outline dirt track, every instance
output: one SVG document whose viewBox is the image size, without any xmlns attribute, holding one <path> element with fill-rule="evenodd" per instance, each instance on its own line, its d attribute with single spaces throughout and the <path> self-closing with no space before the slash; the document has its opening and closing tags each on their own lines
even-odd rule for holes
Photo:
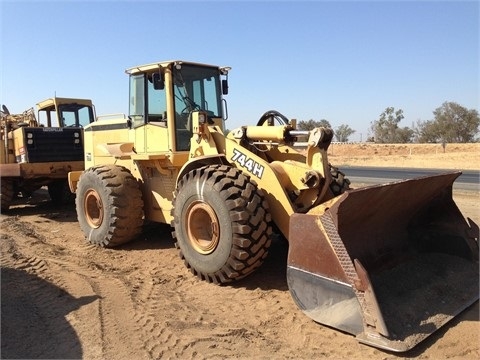
<svg viewBox="0 0 480 360">
<path fill-rule="evenodd" d="M 221 287 L 205 283 L 192 276 L 182 263 L 173 244 L 169 226 L 148 226 L 142 238 L 118 249 L 100 249 L 87 244 L 77 222 L 74 207 L 55 208 L 48 202 L 46 192 L 39 191 L 28 205 L 17 205 L 1 216 L 2 314 L 1 342 L 2 358 L 164 359 L 222 359 L 226 358 L 269 359 L 311 359 L 315 358 L 348 359 L 395 359 L 397 355 L 359 344 L 352 336 L 314 323 L 297 309 L 290 297 L 285 278 L 287 246 L 282 240 L 274 241 L 267 261 L 257 272 L 234 285 Z M 476 359 L 480 358 L 479 335 L 479 308 L 477 303 L 405 356 L 424 359 L 440 359 L 447 358 Z M 462 211 L 479 223 L 478 204 L 479 194 L 461 193 L 454 195 Z"/>
</svg>

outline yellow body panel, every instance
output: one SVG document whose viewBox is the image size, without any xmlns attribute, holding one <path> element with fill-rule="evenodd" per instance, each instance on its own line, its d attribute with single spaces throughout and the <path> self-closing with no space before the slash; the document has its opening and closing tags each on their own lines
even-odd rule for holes
<svg viewBox="0 0 480 360">
<path fill-rule="evenodd" d="M 286 193 L 286 189 L 282 186 L 276 173 L 269 163 L 260 157 L 250 152 L 235 142 L 231 140 L 227 140 L 225 153 L 228 161 L 245 172 L 251 175 L 253 179 L 264 192 L 266 196 L 269 206 L 269 210 L 273 220 L 278 226 L 283 234 L 288 234 L 289 226 L 289 217 L 294 211 L 293 207 Z"/>
<path fill-rule="evenodd" d="M 5 148 L 5 140 L 1 139 L 0 139 L 0 164 L 4 164 L 7 163 L 7 152 Z"/>
<path fill-rule="evenodd" d="M 144 209 L 146 218 L 156 222 L 167 223 L 171 221 L 170 211 L 178 173 L 183 164 L 188 161 L 189 156 L 188 152 L 171 152 L 172 143 L 167 126 L 156 124 L 146 124 L 133 129 L 127 127 L 125 118 L 97 122 L 85 128 L 84 136 L 85 140 L 85 160 L 86 168 L 101 164 L 115 164 L 128 168 L 134 176 L 142 181 L 142 190 L 145 204 Z M 69 180 L 71 190 L 75 191 L 79 176 L 78 174 L 73 174 Z"/>
</svg>

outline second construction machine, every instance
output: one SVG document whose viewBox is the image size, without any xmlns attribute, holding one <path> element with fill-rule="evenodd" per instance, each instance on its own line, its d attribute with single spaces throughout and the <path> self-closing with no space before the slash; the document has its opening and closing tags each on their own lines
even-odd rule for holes
<svg viewBox="0 0 480 360">
<path fill-rule="evenodd" d="M 357 189 L 348 189 L 348 181 L 327 160 L 327 151 L 333 134 L 331 129 L 317 128 L 311 131 L 297 131 L 294 123 L 275 111 L 269 111 L 253 126 L 242 126 L 225 135 L 227 75 L 230 68 L 182 61 L 167 61 L 130 68 L 129 117 L 97 121 L 85 127 L 85 171 L 70 172 L 69 178 L 70 189 L 76 192 L 76 206 L 79 223 L 89 242 L 111 248 L 134 239 L 141 231 L 144 220 L 171 224 L 176 245 L 181 257 L 194 274 L 207 281 L 222 284 L 245 277 L 261 265 L 268 253 L 273 228 L 288 240 L 287 282 L 294 301 L 303 312 L 316 321 L 355 335 L 360 342 L 388 350 L 405 351 L 424 339 L 478 299 L 478 227 L 470 220 L 466 221 L 452 199 L 452 184 L 461 172 L 454 172 Z"/>
<path fill-rule="evenodd" d="M 62 203 L 72 198 L 68 188 L 67 178 L 69 171 L 84 170 L 83 132 L 82 127 L 94 121 L 95 117 L 94 109 L 91 99 L 80 99 L 53 97 L 37 103 L 38 120 L 33 108 L 18 114 L 11 114 L 7 107 L 3 104 L 0 119 L 0 146 L 1 208 L 2 212 L 6 211 L 19 194 L 26 197 L 34 191 L 43 186 L 47 186 L 49 194 L 53 202 Z"/>
</svg>

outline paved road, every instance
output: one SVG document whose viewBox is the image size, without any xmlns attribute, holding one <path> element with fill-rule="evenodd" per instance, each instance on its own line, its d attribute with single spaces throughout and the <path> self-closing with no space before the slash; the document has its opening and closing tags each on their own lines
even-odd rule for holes
<svg viewBox="0 0 480 360">
<path fill-rule="evenodd" d="M 381 184 L 399 180 L 428 176 L 450 172 L 454 172 L 454 170 L 430 169 L 404 168 L 370 167 L 344 166 L 339 169 L 346 174 L 346 176 L 353 183 L 376 184 Z M 454 189 L 469 190 L 480 191 L 480 171 L 476 170 L 464 170 L 454 184 Z"/>
</svg>

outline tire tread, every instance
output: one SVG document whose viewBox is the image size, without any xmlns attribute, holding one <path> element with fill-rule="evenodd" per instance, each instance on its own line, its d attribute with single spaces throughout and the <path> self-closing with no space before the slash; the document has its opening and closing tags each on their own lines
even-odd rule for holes
<svg viewBox="0 0 480 360">
<path fill-rule="evenodd" d="M 222 196 L 229 211 L 233 234 L 233 242 L 229 258 L 221 269 L 213 273 L 203 273 L 194 268 L 188 261 L 181 250 L 181 246 L 177 238 L 177 230 L 172 233 L 175 240 L 175 245 L 179 252 L 181 258 L 192 273 L 201 279 L 218 284 L 226 283 L 243 278 L 253 272 L 264 262 L 271 244 L 271 217 L 268 210 L 268 205 L 263 192 L 250 177 L 237 168 L 224 165 L 212 165 L 193 170 L 181 179 L 174 195 L 173 208 L 180 205 L 175 203 L 179 192 L 183 186 L 192 181 L 203 180 L 213 183 Z M 173 220 L 171 225 L 179 224 L 181 220 L 175 217 L 175 211 L 172 209 Z"/>
<path fill-rule="evenodd" d="M 103 220 L 108 222 L 108 228 L 104 229 L 98 236 L 90 236 L 92 229 L 85 220 L 82 205 L 83 199 L 80 195 L 76 197 L 78 220 L 87 238 L 91 243 L 105 247 L 114 247 L 130 241 L 134 238 L 142 231 L 143 221 L 143 205 L 142 194 L 136 179 L 126 167 L 114 165 L 100 165 L 87 169 L 80 178 L 79 187 L 82 180 L 92 183 L 94 178 L 99 179 L 101 189 L 95 189 L 99 193 L 103 192 L 106 196 L 107 200 L 103 207 L 108 209 L 105 213 L 106 218 Z"/>
</svg>

